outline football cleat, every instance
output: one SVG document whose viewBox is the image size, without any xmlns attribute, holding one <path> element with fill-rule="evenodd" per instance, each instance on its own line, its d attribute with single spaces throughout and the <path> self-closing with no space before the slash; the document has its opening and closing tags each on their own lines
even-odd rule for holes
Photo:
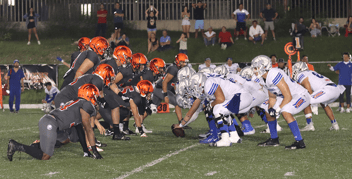
<svg viewBox="0 0 352 179">
<path fill-rule="evenodd" d="M 242 143 L 242 139 L 241 139 L 236 131 L 232 131 L 231 133 L 230 131 L 230 138 L 229 138 L 232 144 L 233 143 Z"/>
<path fill-rule="evenodd" d="M 121 133 L 119 134 L 114 134 L 112 138 L 112 140 L 130 140 L 130 137 L 125 136 L 125 135 Z"/>
<path fill-rule="evenodd" d="M 306 148 L 305 144 L 303 140 L 303 139 L 299 141 L 295 141 L 292 145 L 288 146 L 285 146 L 285 149 L 290 150 L 298 149 L 302 149 Z"/>
<path fill-rule="evenodd" d="M 228 147 L 232 145 L 230 144 L 232 144 L 230 139 L 229 134 L 228 132 L 225 132 L 221 134 L 221 140 L 217 141 L 214 145 L 214 146 L 219 147 Z"/>
<path fill-rule="evenodd" d="M 138 135 L 135 133 L 129 129 L 122 131 L 125 135 Z"/>
<path fill-rule="evenodd" d="M 143 135 L 142 133 L 140 137 L 149 137 L 145 134 L 147 133 L 143 133 Z"/>
<path fill-rule="evenodd" d="M 24 149 L 22 145 L 18 143 L 14 140 L 10 139 L 8 145 L 7 156 L 10 162 L 11 161 L 13 160 L 13 156 L 16 151 L 19 151 L 24 152 Z"/>
<path fill-rule="evenodd" d="M 110 136 L 114 135 L 114 132 L 109 129 L 107 129 L 105 133 L 105 136 Z"/>
<path fill-rule="evenodd" d="M 101 141 L 96 140 L 96 146 L 99 147 L 106 147 L 108 145 L 100 142 Z"/>
<path fill-rule="evenodd" d="M 300 129 L 300 131 L 315 131 L 315 128 L 312 121 L 311 123 L 306 125 L 304 128 Z"/>
<path fill-rule="evenodd" d="M 99 152 L 103 152 L 104 150 L 98 147 L 96 147 L 97 151 Z M 91 151 L 92 151 L 92 147 L 90 146 L 88 146 L 88 150 Z"/>
<path fill-rule="evenodd" d="M 145 125 L 142 123 L 141 125 L 144 133 L 151 133 L 154 131 L 146 129 Z M 138 127 L 137 127 L 135 123 L 133 125 L 136 129 L 135 128 L 135 133 L 139 133 Z"/>
<path fill-rule="evenodd" d="M 267 146 L 274 146 L 275 147 L 280 145 L 279 142 L 279 138 L 274 139 L 270 138 L 264 142 L 258 144 L 258 146 L 266 147 Z"/>
<path fill-rule="evenodd" d="M 244 135 L 251 135 L 255 134 L 255 130 L 253 127 L 252 130 L 250 130 L 244 129 L 243 132 Z"/>
<path fill-rule="evenodd" d="M 335 131 L 339 130 L 339 126 L 337 122 L 333 123 L 332 124 L 332 125 L 330 129 L 331 130 L 337 130 Z"/>
<path fill-rule="evenodd" d="M 217 142 L 219 139 L 217 136 L 209 135 L 206 139 L 200 140 L 199 143 L 204 144 L 209 144 Z"/>
<path fill-rule="evenodd" d="M 244 136 L 244 134 L 241 128 L 237 125 L 235 125 L 236 130 L 238 134 L 240 137 L 243 136 Z"/>
<path fill-rule="evenodd" d="M 211 135 L 210 129 L 207 133 L 203 134 L 199 134 L 198 138 L 200 139 L 204 139 L 208 137 L 210 135 Z"/>
<path fill-rule="evenodd" d="M 338 113 L 341 109 L 341 108 L 342 107 L 337 108 L 336 112 L 337 111 Z"/>
</svg>

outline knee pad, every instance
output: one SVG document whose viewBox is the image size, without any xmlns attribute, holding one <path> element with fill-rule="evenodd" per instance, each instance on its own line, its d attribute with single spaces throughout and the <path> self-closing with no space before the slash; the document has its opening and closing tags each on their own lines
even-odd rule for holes
<svg viewBox="0 0 352 179">
<path fill-rule="evenodd" d="M 304 117 L 308 118 L 312 118 L 312 113 L 309 113 L 304 115 L 306 116 Z"/>
</svg>

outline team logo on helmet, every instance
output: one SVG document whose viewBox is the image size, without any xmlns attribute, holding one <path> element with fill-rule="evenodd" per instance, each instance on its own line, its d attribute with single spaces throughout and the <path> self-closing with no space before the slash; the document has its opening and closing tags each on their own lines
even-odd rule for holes
<svg viewBox="0 0 352 179">
<path fill-rule="evenodd" d="M 106 39 L 103 37 L 97 36 L 99 37 L 94 37 L 89 44 L 89 46 L 93 51 L 99 55 L 103 55 L 106 50 L 109 46 L 109 45 Z"/>
<path fill-rule="evenodd" d="M 150 65 L 150 70 L 151 70 L 156 74 L 160 74 L 160 72 L 165 70 L 165 61 L 160 58 L 155 58 L 151 60 Z"/>
<path fill-rule="evenodd" d="M 115 74 L 114 70 L 110 65 L 106 64 L 100 64 L 93 73 L 94 74 L 98 75 L 103 80 L 105 85 L 107 86 L 115 80 Z"/>
<path fill-rule="evenodd" d="M 180 66 L 180 62 L 188 63 L 189 61 L 188 56 L 187 55 L 183 53 L 180 53 L 176 55 L 175 58 L 175 62 L 177 66 Z"/>
<path fill-rule="evenodd" d="M 87 46 L 88 47 L 90 43 L 90 39 L 86 37 L 83 37 L 79 39 L 78 44 L 78 48 L 81 50 L 85 50 L 83 51 L 87 50 Z"/>
<path fill-rule="evenodd" d="M 136 88 L 137 86 L 136 91 L 143 97 L 147 97 L 145 96 L 149 93 L 152 93 L 154 90 L 153 86 L 151 82 L 147 80 L 141 80 L 141 81 L 137 83 Z"/>
</svg>

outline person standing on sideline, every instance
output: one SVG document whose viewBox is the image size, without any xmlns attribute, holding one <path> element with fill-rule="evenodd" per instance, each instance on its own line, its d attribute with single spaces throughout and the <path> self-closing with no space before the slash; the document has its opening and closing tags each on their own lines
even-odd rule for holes
<svg viewBox="0 0 352 179">
<path fill-rule="evenodd" d="M 306 63 L 308 67 L 309 70 L 311 71 L 315 71 L 314 68 L 315 67 L 311 64 L 309 64 L 308 60 L 308 56 L 307 55 L 303 55 L 301 61 Z"/>
<path fill-rule="evenodd" d="M 150 6 L 145 12 L 146 18 L 148 22 L 147 23 L 147 27 L 148 39 L 152 38 L 151 37 L 151 34 L 154 34 L 156 37 L 157 26 L 156 28 L 156 23 L 157 17 L 159 13 L 157 9 L 152 5 L 150 5 Z"/>
<path fill-rule="evenodd" d="M 198 0 L 197 4 L 192 4 L 193 10 L 194 8 L 194 19 L 196 20 L 195 23 L 195 38 L 199 37 L 198 36 L 198 30 L 201 29 L 201 34 L 204 34 L 204 10 L 206 9 L 207 5 L 206 3 L 202 3 L 202 1 L 200 0 Z"/>
<path fill-rule="evenodd" d="M 223 65 L 229 70 L 227 71 L 231 74 L 235 74 L 240 71 L 241 71 L 241 68 L 240 68 L 238 63 L 233 63 L 233 61 L 231 57 L 228 57 L 225 64 Z"/>
<path fill-rule="evenodd" d="M 180 43 L 179 49 L 179 53 L 183 53 L 187 55 L 188 54 L 187 47 L 187 37 L 186 33 L 182 33 L 180 38 L 176 41 L 176 43 Z"/>
<path fill-rule="evenodd" d="M 123 28 L 123 22 L 124 12 L 120 7 L 120 3 L 118 2 L 115 3 L 114 16 L 114 25 L 115 35 L 118 39 L 120 36 L 121 31 Z"/>
<path fill-rule="evenodd" d="M 266 8 L 260 14 L 260 16 L 264 21 L 265 26 L 264 27 L 266 39 L 267 38 L 269 27 L 271 31 L 273 36 L 273 40 L 275 40 L 276 41 L 274 29 L 274 20 L 277 18 L 278 14 L 271 6 L 269 3 L 267 3 Z"/>
<path fill-rule="evenodd" d="M 100 31 L 102 31 L 102 37 L 104 37 L 105 39 L 107 24 L 106 25 L 107 21 L 107 12 L 108 14 L 107 10 L 104 9 L 104 5 L 102 2 L 100 5 L 100 10 L 97 11 L 98 22 L 96 31 L 95 36 L 99 36 Z"/>
<path fill-rule="evenodd" d="M 351 80 L 352 70 L 351 55 L 347 52 L 346 51 L 343 55 L 343 60 L 344 61 L 340 62 L 334 66 L 330 66 L 332 65 L 330 64 L 327 65 L 331 71 L 335 71 L 339 70 L 339 85 L 343 85 L 346 89 L 345 91 L 346 95 L 346 102 L 347 104 L 346 113 L 350 113 L 351 95 Z M 344 93 L 340 95 L 339 100 L 341 107 L 340 111 L 341 113 L 345 112 L 344 107 Z"/>
<path fill-rule="evenodd" d="M 241 28 L 244 32 L 244 40 L 247 40 L 246 36 L 247 34 L 246 22 L 250 17 L 250 15 L 248 11 L 244 9 L 243 8 L 243 3 L 239 4 L 239 9 L 235 10 L 232 15 L 232 18 L 235 19 L 236 23 L 236 29 L 237 33 L 236 36 L 236 40 L 238 40 L 238 38 L 240 30 Z"/>
<path fill-rule="evenodd" d="M 32 31 L 33 31 L 37 40 L 38 45 L 40 45 L 41 44 L 39 40 L 39 38 L 37 32 L 37 28 L 36 30 L 38 18 L 40 17 L 40 15 L 34 12 L 33 8 L 30 8 L 29 13 L 24 15 L 23 18 L 26 19 L 26 24 L 28 31 L 28 41 L 27 45 L 28 45 L 32 44 L 30 43 Z"/>
<path fill-rule="evenodd" d="M 181 26 L 182 24 L 183 33 L 186 33 L 188 39 L 190 35 L 189 33 L 190 29 L 190 23 L 189 19 L 190 17 L 190 13 L 187 6 L 184 6 L 183 8 L 183 12 L 181 14 L 182 19 L 182 23 Z"/>
<path fill-rule="evenodd" d="M 54 103 L 55 96 L 60 92 L 55 86 L 52 86 L 51 82 L 47 82 L 43 85 L 46 87 L 45 90 L 46 95 L 45 99 L 42 100 L 43 106 L 42 112 L 43 111 L 47 112 L 51 111 L 52 107 L 51 107 Z"/>
<path fill-rule="evenodd" d="M 9 106 L 10 112 L 13 113 L 13 112 L 18 113 L 18 112 L 20 108 L 21 96 L 21 92 L 25 91 L 24 90 L 24 73 L 22 69 L 20 69 L 19 62 L 17 59 L 13 61 L 14 67 L 9 70 L 6 76 L 7 82 L 7 87 L 9 91 L 10 89 Z M 14 97 L 15 99 L 16 97 L 15 106 L 16 111 L 14 111 L 13 106 Z"/>
</svg>

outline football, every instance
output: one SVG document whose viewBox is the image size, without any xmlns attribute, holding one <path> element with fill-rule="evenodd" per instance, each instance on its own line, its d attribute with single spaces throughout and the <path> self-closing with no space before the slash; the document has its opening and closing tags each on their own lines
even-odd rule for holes
<svg viewBox="0 0 352 179">
<path fill-rule="evenodd" d="M 171 127 L 173 134 L 177 137 L 185 137 L 185 133 L 183 128 L 175 128 L 173 124 Z"/>
</svg>

